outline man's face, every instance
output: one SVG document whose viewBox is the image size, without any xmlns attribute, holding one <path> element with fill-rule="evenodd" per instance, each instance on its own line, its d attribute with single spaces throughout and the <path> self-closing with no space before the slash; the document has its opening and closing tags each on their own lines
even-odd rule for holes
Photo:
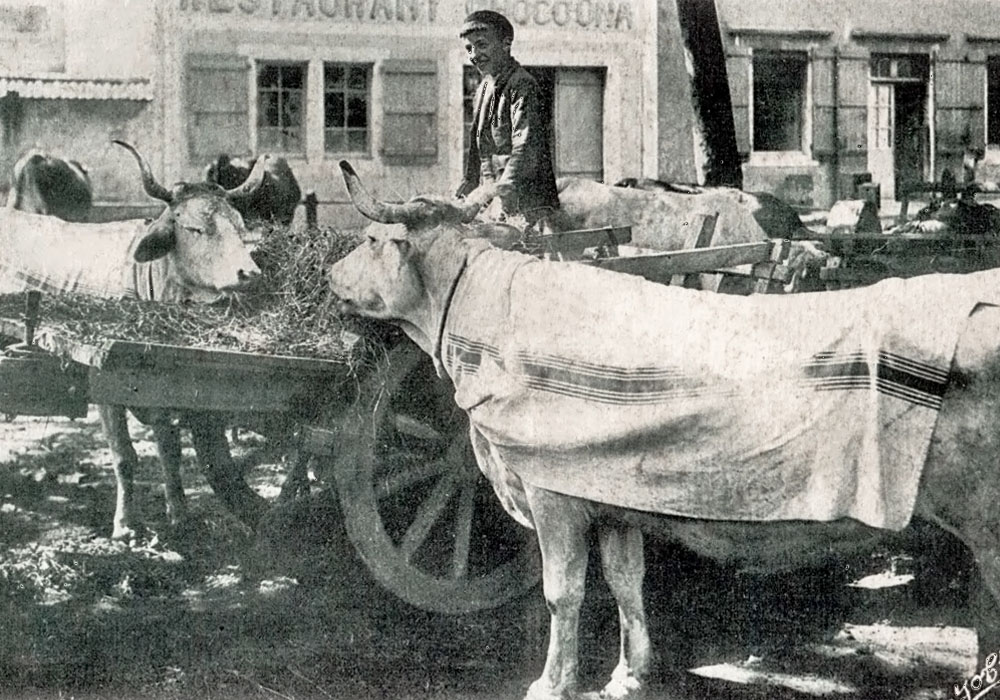
<svg viewBox="0 0 1000 700">
<path fill-rule="evenodd" d="M 464 37 L 464 45 L 471 62 L 479 71 L 481 75 L 494 75 L 504 67 L 511 60 L 510 51 L 511 45 L 509 41 L 502 40 L 495 31 L 483 30 L 471 32 Z"/>
</svg>

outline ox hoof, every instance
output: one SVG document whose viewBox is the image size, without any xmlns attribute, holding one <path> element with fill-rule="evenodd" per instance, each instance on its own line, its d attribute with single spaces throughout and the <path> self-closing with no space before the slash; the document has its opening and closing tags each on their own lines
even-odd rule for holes
<svg viewBox="0 0 1000 700">
<path fill-rule="evenodd" d="M 613 678 L 601 691 L 599 697 L 603 700 L 638 700 L 644 696 L 642 685 L 639 680 L 634 677 L 625 677 L 621 678 Z"/>
<path fill-rule="evenodd" d="M 111 539 L 119 541 L 129 541 L 137 539 L 138 534 L 136 530 L 130 527 L 122 525 L 116 525 L 113 529 Z"/>
<path fill-rule="evenodd" d="M 555 692 L 540 680 L 536 680 L 530 686 L 523 700 L 576 700 L 577 696 L 572 690 L 568 689 L 559 692 Z"/>
</svg>

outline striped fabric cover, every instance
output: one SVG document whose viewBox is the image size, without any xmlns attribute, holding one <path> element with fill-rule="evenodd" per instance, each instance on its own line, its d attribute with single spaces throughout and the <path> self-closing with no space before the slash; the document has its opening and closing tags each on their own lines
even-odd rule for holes
<svg viewBox="0 0 1000 700">
<path fill-rule="evenodd" d="M 53 217 L 26 213 L 10 209 L 0 209 L 0 293 L 11 293 L 34 289 L 50 293 L 70 292 L 105 298 L 137 297 L 146 298 L 141 280 L 143 269 L 149 266 L 133 262 L 132 252 L 147 230 L 142 221 L 126 221 L 107 224 L 90 224 L 68 223 Z"/>
<path fill-rule="evenodd" d="M 455 385 L 457 403 L 470 414 L 476 458 L 508 510 L 525 525 L 531 522 L 520 506 L 519 480 L 559 492 L 634 509 L 701 518 L 757 521 L 799 519 L 826 521 L 849 517 L 878 528 L 901 529 L 909 520 L 960 331 L 977 302 L 994 302 L 1000 272 L 893 279 L 868 288 L 837 292 L 739 297 L 658 285 L 633 277 L 574 264 L 543 262 L 521 255 L 492 250 L 471 256 L 444 321 L 438 358 Z"/>
</svg>

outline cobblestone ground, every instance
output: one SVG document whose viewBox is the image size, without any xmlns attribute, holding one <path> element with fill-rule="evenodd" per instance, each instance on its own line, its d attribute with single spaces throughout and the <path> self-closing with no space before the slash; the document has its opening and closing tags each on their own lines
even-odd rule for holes
<svg viewBox="0 0 1000 700">
<path fill-rule="evenodd" d="M 135 426 L 142 463 L 137 488 L 149 531 L 139 542 L 119 543 L 108 540 L 114 494 L 107 454 L 93 413 L 84 421 L 18 418 L 0 426 L 0 698 L 336 698 L 519 699 L 542 666 L 547 620 L 538 590 L 502 610 L 458 617 L 438 616 L 415 610 L 379 590 L 346 544 L 335 505 L 322 493 L 273 513 L 257 538 L 221 509 L 188 457 L 185 476 L 193 514 L 191 526 L 171 533 L 163 522 L 161 488 L 148 432 Z M 954 697 L 953 687 L 972 675 L 975 641 L 964 605 L 964 561 L 938 564 L 929 583 L 917 589 L 911 574 L 927 573 L 922 562 L 886 551 L 843 570 L 765 578 L 723 570 L 662 545 L 649 545 L 646 589 L 658 663 L 646 697 L 768 699 L 818 696 L 916 699 Z M 582 621 L 581 676 L 584 689 L 600 689 L 617 658 L 617 617 L 605 588 L 594 573 Z M 265 497 L 274 498 L 283 475 L 279 464 L 252 459 L 263 447 L 251 437 L 235 453 L 253 466 L 249 480 Z"/>
</svg>

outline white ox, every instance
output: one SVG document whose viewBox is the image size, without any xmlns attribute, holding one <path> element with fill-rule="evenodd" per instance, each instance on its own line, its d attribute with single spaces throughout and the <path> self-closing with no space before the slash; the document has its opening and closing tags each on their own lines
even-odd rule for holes
<svg viewBox="0 0 1000 700">
<path fill-rule="evenodd" d="M 792 209 L 771 195 L 748 193 L 734 188 L 693 186 L 680 189 L 667 189 L 648 184 L 655 181 L 622 181 L 629 184 L 610 186 L 587 179 L 566 177 L 558 180 L 560 210 L 553 216 L 553 225 L 560 230 L 574 230 L 629 226 L 632 230 L 632 243 L 637 246 L 664 251 L 680 250 L 690 246 L 693 232 L 696 237 L 706 216 L 717 216 L 715 232 L 710 245 L 723 245 L 759 241 L 768 239 L 805 238 L 810 233 Z M 827 264 L 830 256 L 813 242 L 797 239 L 785 264 L 794 272 L 786 290 L 798 289 L 803 278 L 818 279 L 817 270 Z"/>
<path fill-rule="evenodd" d="M 139 165 L 145 192 L 168 205 L 151 225 L 140 219 L 100 224 L 72 223 L 11 208 L 0 210 L 0 292 L 9 293 L 35 289 L 45 292 L 68 292 L 106 298 L 133 298 L 162 302 L 213 302 L 246 288 L 261 273 L 243 243 L 244 222 L 231 203 L 246 198 L 260 185 L 263 165 L 240 187 L 227 191 L 216 185 L 179 183 L 168 189 L 156 182 L 147 163 L 131 145 L 115 141 L 133 154 Z M 263 511 L 265 501 L 248 487 L 230 457 L 221 415 L 203 412 L 188 412 L 180 418 L 191 430 L 198 458 L 214 491 L 238 517 L 252 525 Z M 137 520 L 133 499 L 133 476 L 139 463 L 127 427 L 125 406 L 99 405 L 100 419 L 113 456 L 117 491 L 112 537 L 123 538 L 135 535 Z M 139 419 L 152 425 L 164 473 L 167 514 L 172 524 L 179 524 L 186 514 L 180 474 L 181 447 L 179 429 L 165 411 L 130 409 Z"/>
<path fill-rule="evenodd" d="M 354 203 L 364 215 L 385 223 L 369 228 L 366 241 L 329 271 L 342 311 L 396 323 L 446 370 L 456 384 L 456 400 L 469 412 L 474 438 L 498 434 L 498 421 L 516 431 L 505 435 L 507 442 L 478 443 L 477 459 L 508 508 L 535 529 L 542 554 L 544 595 L 551 614 L 550 640 L 543 672 L 526 693 L 530 700 L 567 698 L 576 691 L 579 610 L 583 601 L 589 529 L 597 528 L 605 578 L 620 608 L 621 656 L 601 696 L 622 699 L 640 694 L 651 665 L 651 647 L 642 598 L 643 560 L 642 531 L 654 532 L 717 560 L 774 570 L 813 565 L 833 553 L 872 546 L 887 532 L 844 517 L 825 522 L 802 520 L 755 522 L 684 517 L 639 511 L 560 492 L 558 485 L 542 487 L 518 473 L 498 472 L 489 458 L 497 450 L 558 460 L 566 452 L 533 442 L 533 436 L 558 434 L 574 441 L 572 455 L 604 460 L 615 452 L 593 443 L 574 417 L 554 411 L 511 416 L 517 398 L 540 381 L 559 392 L 561 377 L 572 368 L 557 358 L 548 360 L 548 374 L 525 371 L 520 380 L 498 367 L 527 361 L 517 350 L 494 356 L 488 346 L 468 344 L 454 356 L 442 337 L 459 322 L 467 328 L 499 327 L 503 337 L 523 338 L 522 317 L 535 319 L 541 352 L 581 329 L 563 309 L 587 313 L 580 301 L 590 290 L 553 283 L 543 293 L 551 318 L 521 308 L 533 301 L 527 291 L 492 289 L 502 302 L 479 314 L 464 295 L 480 285 L 469 276 L 516 264 L 517 254 L 496 250 L 483 241 L 470 239 L 467 228 L 447 221 L 446 210 L 427 201 L 388 206 L 369 197 L 348 165 L 342 163 Z M 1000 308 L 970 304 L 970 311 L 956 315 L 950 379 L 940 381 L 932 436 L 915 477 L 913 514 L 957 536 L 970 549 L 978 565 L 979 583 L 974 599 L 981 660 L 1000 644 L 1000 514 L 998 510 L 1000 466 Z M 817 302 L 828 308 L 850 306 L 843 294 L 866 294 L 867 290 L 748 298 L 707 294 L 727 314 L 763 299 L 790 312 L 778 318 L 813 325 Z M 645 299 L 682 294 L 689 301 L 706 293 L 665 287 L 629 278 L 627 284 Z M 606 328 L 594 328 L 589 338 L 580 338 L 585 358 L 588 344 L 627 348 L 642 341 L 618 337 L 608 342 Z M 785 349 L 779 346 L 735 356 L 767 368 Z M 588 270 L 560 276 L 560 283 L 573 278 L 616 286 L 605 271 Z M 684 435 L 650 436 L 649 450 L 661 449 L 660 440 L 683 447 Z M 614 496 L 617 479 L 635 476 L 618 473 L 595 486 Z M 949 277 L 989 286 L 998 275 L 980 272 L 978 277 Z M 470 396 L 465 374 L 480 369 L 478 390 Z M 622 299 L 622 314 L 644 314 Z M 560 263 L 531 262 L 554 274 Z M 636 420 L 645 418 L 642 406 L 628 409 Z M 578 372 L 593 375 L 596 370 L 585 361 Z M 693 331 L 700 341 L 711 341 L 706 331 Z M 640 461 L 634 464 L 639 471 L 654 466 Z"/>
</svg>

